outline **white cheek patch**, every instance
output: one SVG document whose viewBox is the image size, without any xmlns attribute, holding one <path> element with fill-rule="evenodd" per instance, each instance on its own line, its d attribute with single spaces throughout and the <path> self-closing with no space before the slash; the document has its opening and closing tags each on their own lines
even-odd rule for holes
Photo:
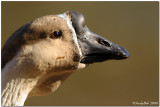
<svg viewBox="0 0 160 107">
<path fill-rule="evenodd" d="M 49 39 L 45 39 L 43 40 L 38 42 L 38 43 L 30 45 L 25 46 L 23 50 L 21 51 L 21 55 L 19 55 L 23 57 L 19 57 L 22 63 L 26 58 L 24 56 L 32 54 L 26 59 L 31 59 L 36 66 L 38 66 L 38 69 L 46 71 L 44 70 L 46 70 L 50 68 L 59 68 L 64 67 L 66 68 L 70 66 L 70 65 L 74 66 L 78 66 L 76 65 L 80 62 L 74 62 L 73 60 L 74 56 L 72 48 L 69 51 L 68 47 L 72 47 L 71 45 L 63 43 L 64 42 L 59 39 L 56 39 L 53 41 Z M 66 44 L 65 45 L 65 46 L 58 47 L 58 46 Z M 69 52 L 70 51 L 72 52 Z"/>
<path fill-rule="evenodd" d="M 72 23 L 70 19 L 69 18 L 69 17 L 66 12 L 57 16 L 64 18 L 66 21 L 69 28 L 72 32 L 72 36 L 74 41 L 74 43 L 78 50 L 81 58 L 82 56 L 81 48 L 79 46 L 76 33 L 72 25 Z"/>
<path fill-rule="evenodd" d="M 35 64 L 38 68 L 38 69 L 42 70 L 46 70 L 47 68 L 47 67 L 46 63 L 50 63 L 54 61 L 55 57 L 53 57 L 57 55 L 53 55 L 54 51 L 53 47 L 50 46 L 51 44 L 52 43 L 46 40 L 43 41 L 41 41 L 35 44 L 25 46 L 19 53 L 18 57 L 17 60 L 18 58 L 18 63 L 22 63 L 26 62 L 26 63 L 30 61 L 31 63 L 29 64 Z"/>
</svg>

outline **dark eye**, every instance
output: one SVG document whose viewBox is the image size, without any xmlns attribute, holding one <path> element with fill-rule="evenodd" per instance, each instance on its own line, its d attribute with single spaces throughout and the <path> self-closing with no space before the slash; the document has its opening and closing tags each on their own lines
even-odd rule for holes
<svg viewBox="0 0 160 107">
<path fill-rule="evenodd" d="M 62 35 L 62 31 L 55 31 L 51 33 L 50 38 L 54 39 L 57 38 L 61 37 Z"/>
</svg>

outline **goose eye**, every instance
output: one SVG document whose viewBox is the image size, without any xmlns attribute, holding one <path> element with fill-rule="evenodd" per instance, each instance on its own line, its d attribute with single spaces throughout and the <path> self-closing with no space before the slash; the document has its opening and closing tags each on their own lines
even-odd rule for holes
<svg viewBox="0 0 160 107">
<path fill-rule="evenodd" d="M 62 36 L 62 31 L 55 31 L 51 33 L 50 38 L 54 38 L 52 39 L 58 38 Z"/>
</svg>

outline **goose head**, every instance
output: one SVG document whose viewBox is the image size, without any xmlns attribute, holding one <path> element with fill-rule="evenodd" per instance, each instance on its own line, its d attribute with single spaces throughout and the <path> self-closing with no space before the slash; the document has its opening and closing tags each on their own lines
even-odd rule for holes
<svg viewBox="0 0 160 107">
<path fill-rule="evenodd" d="M 56 90 L 68 76 L 77 70 L 84 68 L 90 64 L 97 62 L 100 62 L 112 59 L 126 59 L 129 55 L 126 49 L 98 35 L 90 31 L 88 27 L 85 24 L 85 19 L 83 15 L 77 12 L 66 12 L 59 15 L 52 15 L 44 16 L 40 18 L 34 20 L 23 26 L 15 32 L 12 35 L 5 44 L 2 49 L 2 105 L 23 105 L 25 99 L 29 96 L 39 96 L 48 94 Z M 20 93 L 17 100 L 9 99 L 13 101 L 9 101 L 6 99 L 8 94 L 5 94 L 11 92 L 15 96 L 12 91 L 13 88 L 6 88 L 9 87 L 18 87 L 19 85 L 22 95 Z"/>
</svg>

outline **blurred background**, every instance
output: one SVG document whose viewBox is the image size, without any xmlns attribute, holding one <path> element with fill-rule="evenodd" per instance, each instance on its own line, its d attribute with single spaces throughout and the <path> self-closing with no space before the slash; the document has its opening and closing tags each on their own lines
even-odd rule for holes
<svg viewBox="0 0 160 107">
<path fill-rule="evenodd" d="M 140 101 L 158 102 L 159 92 L 159 68 L 158 64 L 159 54 L 159 49 L 158 45 L 159 39 L 159 5 L 158 1 L 156 2 L 89 2 L 18 2 L 2 1 L 1 4 L 2 12 L 1 21 L 2 25 L 1 44 L 3 46 L 5 42 L 13 32 L 23 25 L 39 17 L 46 15 L 55 14 L 59 14 L 63 13 L 67 11 L 76 11 L 81 13 L 85 16 L 86 20 L 86 24 L 90 29 L 92 31 L 106 38 L 111 41 L 124 47 L 129 51 L 130 55 L 129 59 L 123 60 L 111 60 L 101 63 L 97 63 L 93 64 L 86 68 L 78 71 L 73 74 L 61 85 L 59 89 L 52 93 L 46 96 L 28 98 L 25 103 L 26 106 L 62 106 L 66 105 L 71 106 L 115 106 L 119 105 L 124 106 L 128 106 L 132 105 L 132 102 L 135 101 L 142 102 Z"/>
</svg>

